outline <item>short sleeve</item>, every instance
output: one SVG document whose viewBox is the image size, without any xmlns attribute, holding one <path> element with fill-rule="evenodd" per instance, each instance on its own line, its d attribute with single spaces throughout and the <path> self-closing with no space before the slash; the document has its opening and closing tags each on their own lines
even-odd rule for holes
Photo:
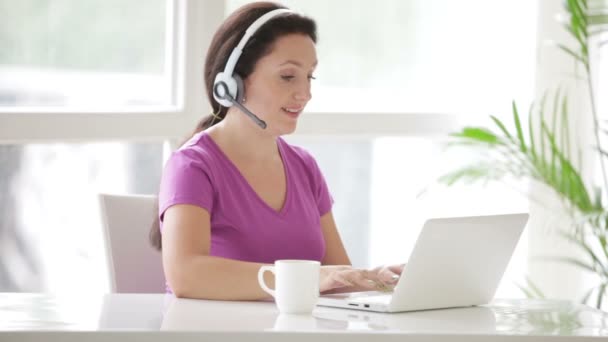
<svg viewBox="0 0 608 342">
<path fill-rule="evenodd" d="M 159 193 L 159 219 L 162 224 L 164 212 L 170 207 L 179 204 L 189 204 L 198 206 L 207 210 L 210 214 L 213 209 L 214 190 L 209 175 L 209 171 L 202 159 L 195 156 L 191 156 L 184 151 L 177 151 L 171 155 L 165 166 L 162 176 Z"/>
<path fill-rule="evenodd" d="M 315 193 L 315 197 L 320 216 L 324 215 L 330 211 L 332 207 L 334 202 L 323 174 L 316 161 L 312 155 L 310 155 L 310 167 L 314 182 L 313 186 Z"/>
</svg>

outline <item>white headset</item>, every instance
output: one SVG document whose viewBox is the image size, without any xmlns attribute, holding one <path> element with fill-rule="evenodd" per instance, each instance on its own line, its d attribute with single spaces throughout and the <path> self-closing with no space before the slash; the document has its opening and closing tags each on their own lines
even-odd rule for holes
<svg viewBox="0 0 608 342">
<path fill-rule="evenodd" d="M 288 9 L 275 9 L 263 15 L 251 24 L 238 44 L 231 53 L 226 64 L 224 71 L 217 74 L 214 80 L 213 91 L 214 99 L 224 107 L 230 107 L 236 103 L 240 103 L 242 99 L 244 90 L 242 79 L 236 74 L 234 74 L 234 69 L 242 53 L 242 50 L 248 41 L 259 28 L 271 19 L 279 15 L 286 13 L 293 13 L 293 11 Z"/>
</svg>

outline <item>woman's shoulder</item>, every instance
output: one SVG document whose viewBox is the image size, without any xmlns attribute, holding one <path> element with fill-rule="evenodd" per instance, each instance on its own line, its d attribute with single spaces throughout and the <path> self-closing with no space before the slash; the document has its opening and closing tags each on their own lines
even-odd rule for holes
<svg viewBox="0 0 608 342">
<path fill-rule="evenodd" d="M 213 155 L 211 151 L 206 133 L 204 131 L 196 134 L 189 139 L 176 150 L 172 152 L 167 162 L 167 167 L 190 168 L 204 169 L 204 170 L 208 169 L 210 165 L 213 165 L 212 158 L 213 160 Z"/>
<path fill-rule="evenodd" d="M 216 190 L 214 179 L 216 173 L 213 170 L 213 165 L 210 154 L 199 134 L 197 134 L 172 153 L 165 164 L 161 178 L 159 194 L 159 207 L 161 216 L 168 207 L 177 204 L 192 204 L 197 205 L 211 212 L 213 207 L 212 200 Z"/>
<path fill-rule="evenodd" d="M 314 156 L 306 149 L 300 146 L 292 145 L 280 137 L 279 140 L 283 150 L 289 157 L 296 158 L 307 164 L 315 163 L 316 164 Z"/>
<path fill-rule="evenodd" d="M 305 148 L 300 146 L 293 145 L 288 143 L 284 140 L 280 138 L 282 148 L 289 161 L 290 166 L 296 164 L 296 167 L 302 170 L 311 175 L 317 175 L 320 171 L 319 167 L 315 158 L 312 153 Z"/>
</svg>

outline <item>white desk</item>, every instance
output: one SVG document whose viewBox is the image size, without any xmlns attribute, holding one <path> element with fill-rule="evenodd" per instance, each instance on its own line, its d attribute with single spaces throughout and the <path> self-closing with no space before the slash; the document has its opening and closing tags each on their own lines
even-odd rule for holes
<svg viewBox="0 0 608 342">
<path fill-rule="evenodd" d="M 608 314 L 590 307 L 563 301 L 496 300 L 487 306 L 393 314 L 385 314 L 317 307 L 311 316 L 299 316 L 279 315 L 273 302 L 226 302 L 179 299 L 167 295 L 117 294 L 85 298 L 61 297 L 42 294 L 22 294 L 0 293 L 0 341 L 126 341 L 136 340 L 157 341 L 206 341 L 211 340 L 234 341 L 350 341 L 520 341 L 585 341 L 608 337 Z"/>
</svg>

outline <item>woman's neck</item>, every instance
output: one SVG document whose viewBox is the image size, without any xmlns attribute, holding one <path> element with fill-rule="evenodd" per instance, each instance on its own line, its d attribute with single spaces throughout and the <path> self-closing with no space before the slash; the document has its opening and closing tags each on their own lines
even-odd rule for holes
<svg viewBox="0 0 608 342">
<path fill-rule="evenodd" d="M 228 112 L 225 119 L 219 123 L 208 129 L 207 131 L 217 144 L 227 153 L 243 161 L 258 162 L 262 162 L 276 159 L 279 155 L 277 144 L 277 137 L 270 134 L 266 130 L 261 128 L 246 116 L 235 111 Z"/>
</svg>

